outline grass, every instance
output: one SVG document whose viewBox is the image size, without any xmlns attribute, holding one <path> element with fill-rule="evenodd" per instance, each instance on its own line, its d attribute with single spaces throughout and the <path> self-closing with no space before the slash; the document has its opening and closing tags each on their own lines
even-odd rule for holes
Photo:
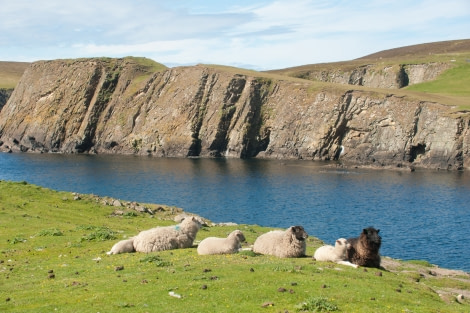
<svg viewBox="0 0 470 313">
<path fill-rule="evenodd" d="M 159 208 L 153 216 L 141 213 L 134 215 L 114 215 L 116 208 L 102 203 L 102 199 L 92 195 L 80 195 L 81 200 L 75 200 L 72 193 L 54 191 L 22 182 L 0 181 L 0 312 L 9 312 L 245 312 L 469 312 L 470 302 L 443 301 L 433 288 L 443 289 L 447 287 L 470 289 L 470 284 L 464 280 L 424 278 L 409 268 L 430 266 L 416 261 L 412 263 L 400 262 L 403 270 L 396 272 L 373 269 L 355 269 L 350 267 L 315 261 L 310 257 L 294 259 L 280 259 L 247 251 L 235 255 L 199 256 L 194 248 L 146 254 L 138 253 L 111 255 L 105 253 L 117 241 L 157 225 L 170 225 L 175 214 L 182 211 L 178 208 L 148 204 L 150 208 Z M 225 236 L 237 227 L 243 231 L 250 245 L 256 237 L 271 229 L 255 225 L 205 227 L 199 231 L 197 241 L 209 236 Z M 311 256 L 321 242 L 312 235 L 308 242 L 307 254 Z"/>
<path fill-rule="evenodd" d="M 345 72 L 350 71 L 361 66 L 370 65 L 374 65 L 378 70 L 387 66 L 397 66 L 400 64 L 406 64 L 447 63 L 452 67 L 443 73 L 434 80 L 429 82 L 409 86 L 400 90 L 387 90 L 391 93 L 425 101 L 430 101 L 448 105 L 454 106 L 453 112 L 466 112 L 470 111 L 470 40 L 455 40 L 457 41 L 439 42 L 405 47 L 383 51 L 359 59 L 348 61 L 305 65 L 284 69 L 269 71 L 270 74 L 275 74 L 282 76 L 302 77 L 307 76 L 309 72 L 316 71 L 331 71 L 335 70 Z M 369 88 L 362 89 L 357 86 L 349 86 L 349 88 L 364 90 L 378 91 L 377 89 Z M 383 89 L 382 93 L 387 92 Z"/>
<path fill-rule="evenodd" d="M 450 96 L 455 98 L 459 98 L 467 104 L 459 105 L 459 110 L 470 110 L 470 62 L 462 63 L 446 71 L 438 77 L 435 80 L 406 87 L 406 90 L 415 91 L 446 96 Z"/>
<path fill-rule="evenodd" d="M 24 62 L 12 62 L 0 61 L 0 89 L 11 89 L 15 88 L 23 73 L 30 63 Z"/>
</svg>

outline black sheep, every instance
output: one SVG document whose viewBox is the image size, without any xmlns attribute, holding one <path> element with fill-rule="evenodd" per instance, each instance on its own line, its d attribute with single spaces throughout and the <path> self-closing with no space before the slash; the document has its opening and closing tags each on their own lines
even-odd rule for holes
<svg viewBox="0 0 470 313">
<path fill-rule="evenodd" d="M 379 251 L 381 244 L 381 237 L 379 234 L 380 230 L 372 227 L 364 228 L 361 234 L 358 238 L 350 238 L 346 241 L 351 244 L 347 251 L 348 260 L 352 263 L 360 266 L 380 268 L 381 257 L 380 256 Z"/>
</svg>

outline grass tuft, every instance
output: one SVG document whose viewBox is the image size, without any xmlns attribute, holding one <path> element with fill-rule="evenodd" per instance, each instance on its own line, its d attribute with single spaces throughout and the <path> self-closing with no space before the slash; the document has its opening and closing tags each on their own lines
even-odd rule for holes
<svg viewBox="0 0 470 313">
<path fill-rule="evenodd" d="M 51 228 L 53 229 L 45 229 L 40 231 L 37 235 L 40 236 L 62 236 L 64 235 L 63 232 L 56 228 Z"/>
<path fill-rule="evenodd" d="M 117 239 L 115 232 L 110 229 L 106 227 L 86 225 L 85 226 L 81 226 L 76 229 L 81 230 L 92 230 L 92 232 L 81 237 L 80 241 L 104 241 Z"/>
<path fill-rule="evenodd" d="M 152 263 L 156 265 L 158 267 L 164 267 L 171 266 L 172 264 L 171 262 L 167 261 L 165 261 L 158 256 L 156 255 L 148 255 L 143 258 L 140 259 L 140 262 L 143 263 Z"/>
<path fill-rule="evenodd" d="M 311 298 L 304 302 L 298 305 L 297 310 L 297 311 L 301 311 L 306 312 L 304 311 L 313 312 L 329 312 L 336 311 L 338 310 L 338 306 L 332 303 L 325 297 L 313 297 L 315 298 Z"/>
</svg>

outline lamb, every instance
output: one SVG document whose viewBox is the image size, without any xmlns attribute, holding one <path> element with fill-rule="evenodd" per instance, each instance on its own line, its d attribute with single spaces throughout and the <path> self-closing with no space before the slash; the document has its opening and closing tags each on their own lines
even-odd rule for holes
<svg viewBox="0 0 470 313">
<path fill-rule="evenodd" d="M 131 238 L 124 240 L 120 241 L 113 246 L 109 252 L 107 252 L 108 255 L 115 254 L 126 253 L 135 252 L 134 245 L 133 246 L 134 238 L 135 237 L 131 237 Z"/>
<path fill-rule="evenodd" d="M 322 246 L 317 249 L 314 254 L 314 259 L 318 261 L 325 261 L 334 262 L 339 264 L 351 266 L 356 268 L 359 266 L 351 263 L 347 259 L 347 250 L 350 245 L 345 238 L 340 238 L 335 241 L 335 246 L 327 245 Z"/>
<path fill-rule="evenodd" d="M 157 251 L 191 247 L 199 229 L 200 229 L 201 225 L 200 221 L 195 217 L 191 216 L 191 217 L 186 218 L 179 224 L 173 226 L 159 227 L 154 228 L 140 232 L 137 236 L 134 237 L 133 244 L 135 251 L 147 253 Z"/>
<path fill-rule="evenodd" d="M 241 248 L 241 242 L 244 242 L 246 240 L 243 234 L 240 230 L 235 230 L 229 234 L 227 238 L 208 237 L 201 241 L 198 246 L 197 251 L 199 255 L 225 254 L 230 254 L 237 253 Z"/>
<path fill-rule="evenodd" d="M 308 235 L 302 226 L 290 226 L 286 231 L 279 230 L 271 231 L 261 235 L 255 240 L 253 247 L 253 252 L 258 253 L 272 255 L 282 258 L 297 257 L 305 256 L 306 248 L 306 243 L 305 241 Z"/>
<path fill-rule="evenodd" d="M 372 227 L 369 227 L 364 229 L 358 238 L 350 238 L 346 241 L 351 245 L 347 250 L 348 260 L 352 263 L 360 266 L 380 268 L 381 259 L 379 251 L 381 244 L 381 237 L 379 234 L 380 230 Z"/>
</svg>

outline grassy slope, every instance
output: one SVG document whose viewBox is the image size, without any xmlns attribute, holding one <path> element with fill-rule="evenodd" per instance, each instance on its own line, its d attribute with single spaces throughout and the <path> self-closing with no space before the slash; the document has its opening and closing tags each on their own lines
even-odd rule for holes
<svg viewBox="0 0 470 313">
<path fill-rule="evenodd" d="M 0 311 L 17 312 L 227 312 L 295 312 L 300 304 L 308 301 L 310 310 L 337 307 L 340 312 L 468 312 L 470 308 L 468 299 L 461 305 L 450 297 L 445 301 L 433 290 L 451 288 L 470 289 L 469 277 L 446 278 L 426 277 L 417 273 L 416 265 L 409 262 L 400 262 L 398 271 L 391 272 L 377 269 L 359 269 L 313 261 L 310 257 L 295 259 L 279 259 L 274 257 L 257 255 L 248 252 L 235 255 L 211 256 L 199 256 L 194 248 L 147 254 L 137 253 L 109 256 L 105 254 L 115 242 L 150 227 L 172 224 L 171 218 L 178 209 L 164 206 L 152 219 L 148 214 L 129 213 L 123 216 L 113 216 L 114 207 L 101 204 L 102 200 L 90 195 L 81 195 L 82 200 L 74 200 L 73 194 L 54 191 L 28 184 L 0 181 Z M 198 234 L 197 241 L 209 236 L 224 236 L 237 227 L 233 226 L 204 227 Z M 253 243 L 256 237 L 269 229 L 254 225 L 239 225 L 249 243 Z M 321 242 L 311 236 L 308 242 L 307 254 L 311 256 Z M 182 298 L 169 296 L 170 291 L 180 294 Z M 417 266 L 427 272 L 432 269 L 423 265 Z M 158 205 L 148 205 L 154 209 Z"/>
<path fill-rule="evenodd" d="M 391 65 L 404 64 L 418 64 L 434 62 L 443 62 L 452 64 L 452 68 L 446 71 L 434 81 L 410 86 L 399 91 L 393 89 L 393 93 L 420 99 L 426 101 L 432 101 L 439 102 L 443 104 L 456 105 L 458 110 L 465 111 L 470 109 L 470 39 L 465 40 L 460 40 L 430 43 L 397 48 L 374 53 L 355 60 L 340 62 L 304 65 L 296 67 L 269 71 L 269 73 L 274 73 L 280 75 L 298 77 L 309 71 L 314 71 L 338 69 L 348 71 L 360 66 L 371 64 L 375 64 L 380 67 Z"/>
<path fill-rule="evenodd" d="M 0 88 L 5 89 L 12 89 L 16 86 L 20 79 L 23 73 L 30 63 L 24 62 L 12 62 L 0 61 Z M 140 66 L 143 72 L 139 76 L 134 79 L 133 83 L 139 83 L 147 78 L 152 74 L 159 71 L 166 69 L 167 67 L 150 59 L 141 57 L 125 57 L 130 62 L 134 62 Z M 101 58 L 105 60 L 113 60 L 109 58 Z"/>
<path fill-rule="evenodd" d="M 0 89 L 12 89 L 15 87 L 22 75 L 27 66 L 29 66 L 29 63 L 23 62 L 8 62 L 0 61 Z"/>
</svg>

